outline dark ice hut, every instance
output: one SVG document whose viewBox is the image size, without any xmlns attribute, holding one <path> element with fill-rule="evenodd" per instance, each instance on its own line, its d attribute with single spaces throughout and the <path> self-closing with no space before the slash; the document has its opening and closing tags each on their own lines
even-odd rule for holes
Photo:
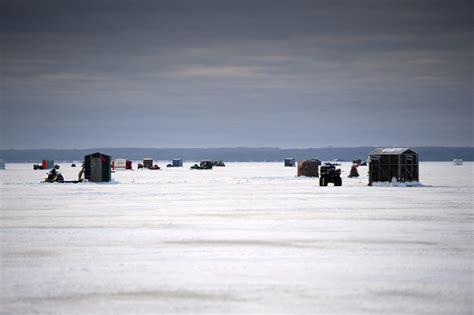
<svg viewBox="0 0 474 315">
<path fill-rule="evenodd" d="M 153 159 L 149 158 L 144 158 L 143 161 L 143 167 L 146 168 L 153 168 Z"/>
<path fill-rule="evenodd" d="M 285 158 L 284 161 L 284 166 L 287 167 L 294 167 L 296 163 L 296 162 L 294 158 Z"/>
<path fill-rule="evenodd" d="M 107 182 L 111 181 L 111 156 L 97 152 L 92 154 L 84 156 L 84 178 L 92 182 Z"/>
<path fill-rule="evenodd" d="M 173 159 L 172 162 L 172 166 L 175 167 L 183 167 L 183 159 Z"/>
<path fill-rule="evenodd" d="M 374 182 L 388 182 L 392 181 L 392 178 L 396 178 L 398 182 L 402 182 L 419 181 L 419 166 L 418 155 L 414 150 L 407 148 L 377 148 L 369 154 L 368 162 L 369 176 L 369 186 Z"/>
</svg>

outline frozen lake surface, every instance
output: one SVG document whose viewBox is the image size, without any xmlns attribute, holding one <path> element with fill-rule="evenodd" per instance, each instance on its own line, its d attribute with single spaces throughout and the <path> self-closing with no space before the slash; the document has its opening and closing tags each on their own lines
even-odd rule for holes
<svg viewBox="0 0 474 315">
<path fill-rule="evenodd" d="M 127 314 L 207 313 L 380 314 L 472 314 L 473 307 L 473 162 L 454 167 L 451 163 L 426 162 L 420 164 L 420 179 L 424 187 L 367 187 L 367 167 L 360 167 L 361 178 L 348 180 L 350 164 L 343 164 L 343 187 L 319 187 L 317 179 L 295 178 L 296 168 L 283 167 L 282 163 L 227 163 L 227 167 L 207 171 L 189 170 L 190 162 L 183 168 L 115 172 L 113 184 L 40 184 L 47 171 L 32 171 L 32 164 L 7 164 L 7 170 L 0 172 L 1 200 L 1 314 Z M 76 179 L 79 169 L 60 163 L 65 180 Z"/>
</svg>

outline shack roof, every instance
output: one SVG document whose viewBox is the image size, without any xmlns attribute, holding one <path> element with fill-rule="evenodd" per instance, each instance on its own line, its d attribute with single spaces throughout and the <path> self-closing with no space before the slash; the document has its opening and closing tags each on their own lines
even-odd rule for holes
<svg viewBox="0 0 474 315">
<path fill-rule="evenodd" d="M 96 153 L 88 154 L 85 156 L 97 157 L 106 156 L 110 158 L 112 156 L 102 153 L 98 152 L 94 152 Z"/>
<path fill-rule="evenodd" d="M 369 154 L 386 155 L 399 155 L 404 153 L 408 151 L 410 152 L 417 153 L 413 150 L 408 148 L 378 148 L 373 151 Z"/>
</svg>

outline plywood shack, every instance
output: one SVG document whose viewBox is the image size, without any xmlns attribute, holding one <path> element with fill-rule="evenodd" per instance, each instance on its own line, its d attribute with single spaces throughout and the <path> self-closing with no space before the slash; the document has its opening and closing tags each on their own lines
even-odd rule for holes
<svg viewBox="0 0 474 315">
<path fill-rule="evenodd" d="M 143 161 L 143 167 L 146 168 L 153 168 L 153 159 L 149 158 L 144 158 Z"/>
<path fill-rule="evenodd" d="M 399 182 L 406 182 L 419 181 L 419 162 L 418 155 L 414 150 L 407 148 L 379 148 L 371 152 L 368 159 L 369 177 L 369 186 L 374 182 L 390 182 L 394 177 Z"/>
<path fill-rule="evenodd" d="M 111 181 L 111 156 L 98 152 L 92 154 L 84 156 L 84 178 L 90 181 L 95 182 L 107 182 Z"/>
</svg>

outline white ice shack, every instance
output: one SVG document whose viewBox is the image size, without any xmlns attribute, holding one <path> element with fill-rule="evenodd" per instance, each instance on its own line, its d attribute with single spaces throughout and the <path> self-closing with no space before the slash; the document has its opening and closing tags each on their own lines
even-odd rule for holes
<svg viewBox="0 0 474 315">
<path fill-rule="evenodd" d="M 463 165 L 463 160 L 461 159 L 453 159 L 453 165 Z"/>
<path fill-rule="evenodd" d="M 132 162 L 131 160 L 121 159 L 115 159 L 112 163 L 112 169 L 116 170 L 118 169 L 122 169 L 127 170 L 132 169 Z"/>
</svg>

